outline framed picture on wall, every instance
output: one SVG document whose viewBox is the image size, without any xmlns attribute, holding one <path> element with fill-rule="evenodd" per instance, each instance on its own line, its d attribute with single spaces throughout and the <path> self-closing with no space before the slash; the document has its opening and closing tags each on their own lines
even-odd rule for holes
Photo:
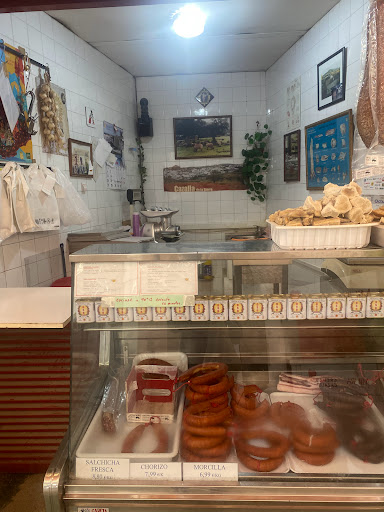
<svg viewBox="0 0 384 512">
<path fill-rule="evenodd" d="M 216 116 L 194 117 L 174 118 L 174 133 L 175 159 L 221 158 L 219 157 L 232 157 L 232 116 Z"/>
<path fill-rule="evenodd" d="M 345 100 L 346 80 L 346 48 L 343 48 L 338 51 L 317 65 L 317 77 L 318 99 L 318 110 L 320 110 Z"/>
<path fill-rule="evenodd" d="M 300 129 L 293 132 L 285 135 L 284 136 L 284 182 L 300 181 L 300 155 L 301 133 Z"/>
<path fill-rule="evenodd" d="M 310 125 L 305 127 L 306 163 L 306 172 L 307 190 L 322 190 L 327 183 L 332 183 L 342 186 L 348 184 L 351 180 L 351 168 L 353 148 L 353 122 L 352 109 L 346 111 Z"/>
<path fill-rule="evenodd" d="M 71 177 L 89 178 L 93 178 L 92 153 L 92 145 L 84 142 L 72 139 L 68 139 L 69 167 Z"/>
</svg>

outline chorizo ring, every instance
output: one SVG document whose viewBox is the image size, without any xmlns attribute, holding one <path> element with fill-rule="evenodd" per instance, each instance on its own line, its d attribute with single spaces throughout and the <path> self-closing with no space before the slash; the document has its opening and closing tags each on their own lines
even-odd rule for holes
<svg viewBox="0 0 384 512">
<path fill-rule="evenodd" d="M 235 443 L 237 454 L 237 456 L 241 463 L 249 469 L 259 472 L 270 472 L 276 469 L 281 465 L 285 457 L 264 459 L 265 460 L 256 459 L 244 452 L 240 450 L 237 444 Z"/>
<path fill-rule="evenodd" d="M 227 459 L 227 455 L 221 456 L 213 456 L 207 457 L 198 455 L 191 452 L 191 451 L 184 447 L 182 447 L 180 451 L 181 457 L 187 462 L 223 462 Z"/>
<path fill-rule="evenodd" d="M 324 454 L 324 451 L 330 452 L 335 450 L 338 448 L 339 444 L 338 440 L 336 439 L 332 442 L 328 443 L 326 447 L 309 446 L 302 443 L 296 440 L 293 440 L 293 445 L 294 449 L 300 452 L 312 454 Z"/>
<path fill-rule="evenodd" d="M 188 407 L 184 410 L 193 414 L 217 408 L 221 405 L 225 404 L 226 407 L 228 404 L 228 398 L 227 394 L 223 394 L 216 397 L 213 397 L 208 400 L 207 399 L 203 402 L 200 402 L 188 405 Z"/>
<path fill-rule="evenodd" d="M 197 385 L 209 383 L 222 377 L 228 372 L 228 366 L 223 363 L 202 363 L 191 368 L 182 374 L 179 378 L 179 382 L 184 382 L 189 381 L 193 378 L 193 382 Z M 201 373 L 203 375 L 198 375 Z"/>
<path fill-rule="evenodd" d="M 290 445 L 289 440 L 281 434 L 277 432 L 265 430 L 252 430 L 242 432 L 236 442 L 240 450 L 252 456 L 263 458 L 282 458 L 288 450 Z M 263 447 L 252 445 L 246 441 L 250 439 L 260 439 L 265 440 L 271 445 L 268 447 Z"/>
<path fill-rule="evenodd" d="M 306 416 L 305 411 L 302 407 L 297 404 L 287 401 L 289 402 L 276 402 L 271 405 L 270 411 L 270 415 L 271 419 L 275 424 L 281 428 L 294 428 L 297 423 L 303 420 Z"/>
<path fill-rule="evenodd" d="M 186 388 L 185 395 L 187 399 L 187 400 L 193 404 L 198 404 L 204 402 L 208 400 L 212 402 L 212 401 L 216 403 L 224 403 L 225 399 L 228 403 L 228 396 L 226 392 L 213 395 L 208 395 L 194 392 L 189 386 Z"/>
<path fill-rule="evenodd" d="M 229 378 L 225 375 L 220 379 L 218 383 L 209 385 L 208 384 L 200 385 L 202 384 L 197 385 L 191 381 L 189 384 L 192 390 L 207 397 L 214 395 L 222 394 L 227 392 L 232 386 L 233 380 Z"/>
<path fill-rule="evenodd" d="M 329 423 L 325 423 L 321 429 L 317 429 L 313 428 L 307 423 L 303 423 L 295 428 L 293 432 L 293 439 L 309 447 L 323 448 L 323 451 L 327 450 L 328 445 L 335 442 L 337 440 L 335 431 Z"/>
<path fill-rule="evenodd" d="M 227 407 L 221 411 L 217 412 L 213 412 L 203 413 L 199 415 L 197 414 L 192 414 L 187 412 L 188 410 L 184 412 L 184 416 L 185 422 L 192 426 L 202 427 L 219 425 L 223 423 L 225 420 L 231 416 L 231 408 Z"/>
<path fill-rule="evenodd" d="M 135 445 L 142 436 L 144 432 L 146 427 L 149 425 L 141 424 L 134 428 L 126 437 L 123 443 L 121 453 L 133 453 Z M 157 440 L 157 447 L 150 453 L 164 453 L 168 451 L 168 435 L 166 431 L 161 423 L 151 423 L 150 425 L 153 429 Z"/>
<path fill-rule="evenodd" d="M 319 466 L 323 466 L 330 463 L 333 459 L 335 455 L 335 452 L 325 453 L 319 454 L 302 452 L 294 449 L 293 453 L 294 453 L 296 457 L 310 465 Z"/>
<path fill-rule="evenodd" d="M 195 436 L 206 437 L 225 437 L 227 434 L 227 428 L 223 426 L 218 426 L 198 427 L 192 426 L 187 423 L 183 419 L 183 429 L 187 432 Z"/>
<path fill-rule="evenodd" d="M 184 431 L 182 437 L 182 444 L 188 449 L 193 452 L 199 448 L 212 448 L 222 443 L 225 439 L 225 437 L 202 437 L 194 436 Z"/>
<path fill-rule="evenodd" d="M 231 439 L 225 439 L 222 443 L 212 448 L 196 448 L 196 449 L 192 451 L 197 455 L 207 457 L 215 456 L 214 457 L 224 456 L 228 456 L 230 450 L 232 445 Z"/>
<path fill-rule="evenodd" d="M 263 401 L 256 409 L 252 410 L 246 409 L 241 407 L 234 402 L 231 403 L 232 408 L 236 416 L 238 416 L 243 419 L 250 420 L 254 420 L 259 418 L 263 416 L 268 412 L 269 408 L 269 404 L 267 400 L 263 400 Z"/>
<path fill-rule="evenodd" d="M 240 406 L 247 409 L 254 409 L 257 407 L 258 399 L 258 395 L 261 390 L 255 385 L 251 385 L 243 386 L 235 383 L 230 392 L 233 400 Z"/>
</svg>

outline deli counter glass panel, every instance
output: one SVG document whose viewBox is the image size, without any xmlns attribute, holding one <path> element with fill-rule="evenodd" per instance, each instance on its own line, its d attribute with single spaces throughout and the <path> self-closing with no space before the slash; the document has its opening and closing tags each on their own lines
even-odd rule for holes
<svg viewBox="0 0 384 512">
<path fill-rule="evenodd" d="M 219 480 L 249 485 L 268 474 L 282 480 L 314 476 L 331 481 L 359 479 L 374 475 L 377 482 L 384 471 L 384 357 L 383 353 L 384 279 L 382 252 L 356 251 L 355 257 L 343 252 L 282 252 L 262 257 L 248 250 L 239 256 L 206 250 L 206 259 L 187 246 L 155 260 L 175 269 L 189 258 L 194 270 L 186 279 L 186 289 L 196 292 L 183 304 L 172 306 L 140 304 L 134 307 L 112 297 L 105 288 L 106 273 L 94 275 L 93 296 L 79 296 L 75 290 L 82 262 L 74 262 L 72 270 L 75 280 L 73 295 L 72 382 L 69 456 L 71 478 L 103 483 L 109 480 L 150 480 L 152 485 L 164 485 L 165 481 L 199 480 L 186 463 L 193 463 L 201 470 L 200 479 L 213 478 L 216 470 Z M 135 255 L 130 254 L 129 262 L 121 258 L 119 269 L 131 264 Z M 168 294 L 176 301 L 177 284 Z M 195 288 L 187 281 L 196 278 Z M 184 258 L 176 259 L 179 250 Z M 95 258 L 95 268 L 101 263 Z"/>
</svg>

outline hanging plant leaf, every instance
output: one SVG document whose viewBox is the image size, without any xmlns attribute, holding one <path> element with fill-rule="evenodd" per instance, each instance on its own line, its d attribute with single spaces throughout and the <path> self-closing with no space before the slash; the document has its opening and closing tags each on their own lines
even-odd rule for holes
<svg viewBox="0 0 384 512">
<path fill-rule="evenodd" d="M 272 133 L 267 124 L 263 126 L 266 131 L 256 131 L 254 134 L 246 133 L 244 137 L 247 142 L 247 147 L 242 150 L 242 155 L 244 159 L 242 170 L 243 180 L 247 188 L 247 193 L 253 202 L 257 200 L 261 202 L 265 202 L 265 193 L 263 193 L 268 187 L 263 183 L 264 177 L 263 171 L 266 171 L 269 165 L 268 139 Z"/>
</svg>

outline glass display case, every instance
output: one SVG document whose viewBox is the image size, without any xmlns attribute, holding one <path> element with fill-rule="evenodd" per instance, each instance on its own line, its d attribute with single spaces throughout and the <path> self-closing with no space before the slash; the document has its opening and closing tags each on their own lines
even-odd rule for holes
<svg viewBox="0 0 384 512">
<path fill-rule="evenodd" d="M 230 511 L 248 509 L 271 510 L 382 510 L 384 503 L 384 249 L 374 248 L 348 250 L 282 251 L 270 241 L 247 241 L 243 242 L 103 245 L 90 246 L 72 255 L 71 406 L 69 432 L 46 475 L 44 487 L 47 511 L 130 510 L 199 510 L 224 509 Z"/>
</svg>

